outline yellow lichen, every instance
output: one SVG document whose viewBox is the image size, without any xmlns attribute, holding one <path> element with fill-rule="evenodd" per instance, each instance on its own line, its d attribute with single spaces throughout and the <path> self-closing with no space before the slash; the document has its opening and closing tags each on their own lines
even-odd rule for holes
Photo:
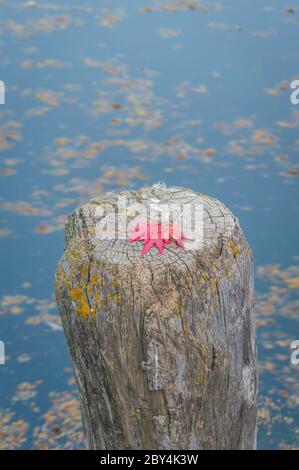
<svg viewBox="0 0 299 470">
<path fill-rule="evenodd" d="M 104 303 L 102 298 L 101 297 L 100 293 L 103 282 L 102 278 L 99 277 L 99 273 L 95 270 L 90 273 L 90 277 L 88 281 L 87 288 L 87 293 L 89 298 L 93 297 L 96 305 L 100 310 L 102 308 Z"/>
<path fill-rule="evenodd" d="M 138 407 L 137 409 L 135 409 L 134 413 L 134 417 L 138 420 L 142 419 L 141 418 L 141 411 Z"/>
<path fill-rule="evenodd" d="M 88 275 L 88 266 L 85 264 L 84 263 L 81 267 L 81 273 L 82 277 L 86 278 Z"/>
<path fill-rule="evenodd" d="M 237 247 L 233 241 L 234 240 L 229 240 L 229 245 L 235 257 L 237 257 L 239 255 L 239 251 Z"/>
<path fill-rule="evenodd" d="M 115 294 L 114 292 L 114 296 L 117 303 L 120 303 L 122 299 L 122 296 L 120 292 L 116 292 Z"/>
<path fill-rule="evenodd" d="M 119 286 L 115 279 L 114 278 L 111 282 L 111 286 L 113 290 L 114 288 L 116 291 L 119 287 Z"/>
<path fill-rule="evenodd" d="M 88 283 L 91 287 L 96 286 L 99 288 L 101 288 L 103 284 L 103 280 L 100 276 L 99 278 L 99 273 L 95 270 L 93 270 L 90 274 L 89 282 Z"/>
<path fill-rule="evenodd" d="M 69 293 L 71 297 L 78 305 L 76 309 L 76 313 L 80 315 L 85 319 L 86 319 L 90 312 L 90 308 L 87 301 L 84 293 L 82 288 L 80 287 L 77 287 L 70 289 Z"/>
<path fill-rule="evenodd" d="M 183 323 L 182 326 L 183 331 L 184 335 L 188 337 L 189 335 L 189 325 L 185 323 Z"/>
<path fill-rule="evenodd" d="M 101 296 L 99 291 L 97 290 L 94 291 L 94 296 L 95 302 L 99 309 L 103 308 L 104 304 L 104 302 Z"/>
</svg>

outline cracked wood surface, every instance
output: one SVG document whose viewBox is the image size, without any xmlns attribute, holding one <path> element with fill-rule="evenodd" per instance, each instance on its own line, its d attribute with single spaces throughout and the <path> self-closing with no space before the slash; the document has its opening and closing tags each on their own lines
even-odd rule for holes
<svg viewBox="0 0 299 470">
<path fill-rule="evenodd" d="M 66 249 L 57 267 L 55 284 L 56 296 L 73 365 L 81 403 L 82 417 L 89 449 L 252 449 L 256 446 L 257 374 L 255 341 L 253 267 L 251 250 L 243 234 L 238 221 L 224 205 L 215 199 L 183 188 L 168 188 L 159 185 L 137 191 L 127 191 L 106 194 L 92 200 L 69 215 L 66 227 Z M 116 239 L 108 240 L 102 239 L 96 227 L 101 217 L 112 215 L 119 195 L 126 196 L 129 202 L 146 202 L 153 199 L 169 204 L 202 203 L 204 207 L 203 232 L 203 248 L 185 251 L 174 245 L 167 247 L 163 256 L 154 248 L 144 258 L 140 258 L 141 244 Z M 104 212 L 99 215 L 98 207 L 104 207 Z"/>
</svg>

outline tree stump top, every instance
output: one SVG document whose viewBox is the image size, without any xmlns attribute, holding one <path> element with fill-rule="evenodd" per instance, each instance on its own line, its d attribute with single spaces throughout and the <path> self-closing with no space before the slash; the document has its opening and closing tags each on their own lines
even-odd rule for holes
<svg viewBox="0 0 299 470">
<path fill-rule="evenodd" d="M 135 266 L 141 263 L 143 268 L 151 267 L 158 271 L 170 265 L 175 265 L 183 269 L 188 269 L 193 263 L 195 252 L 212 253 L 219 249 L 219 245 L 223 239 L 230 240 L 238 224 L 237 220 L 229 210 L 218 200 L 200 193 L 188 189 L 176 187 L 168 187 L 160 183 L 151 187 L 127 191 L 109 192 L 91 200 L 77 209 L 69 215 L 66 227 L 66 245 L 75 240 L 87 241 L 93 245 L 93 254 L 98 260 L 107 261 L 112 264 L 123 265 L 131 264 Z M 122 216 L 121 212 L 126 212 L 128 222 L 142 220 L 142 216 L 134 209 L 137 203 L 152 209 L 164 205 L 171 206 L 176 205 L 182 207 L 189 205 L 193 206 L 197 204 L 203 206 L 203 239 L 200 248 L 192 248 L 192 242 L 187 240 L 184 242 L 186 249 L 184 250 L 174 244 L 167 246 L 162 255 L 155 247 L 143 257 L 141 258 L 142 242 L 129 243 L 122 230 L 123 239 L 119 239 L 120 231 L 116 225 L 116 232 L 107 239 L 109 229 L 100 226 L 104 219 L 113 223 L 114 217 Z M 126 209 L 118 207 L 119 196 L 126 199 Z"/>
</svg>

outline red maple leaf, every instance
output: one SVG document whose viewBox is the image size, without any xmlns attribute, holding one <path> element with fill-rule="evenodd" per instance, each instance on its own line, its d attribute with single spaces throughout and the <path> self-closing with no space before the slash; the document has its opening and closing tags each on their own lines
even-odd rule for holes
<svg viewBox="0 0 299 470">
<path fill-rule="evenodd" d="M 172 224 L 170 224 L 166 227 L 159 223 L 155 223 L 139 222 L 136 226 L 134 230 L 134 235 L 127 241 L 132 242 L 143 241 L 144 245 L 141 255 L 142 257 L 155 246 L 160 251 L 158 252 L 163 253 L 165 245 L 175 243 L 183 249 L 184 249 L 183 239 L 191 240 L 192 239 L 181 233 L 180 229 Z"/>
</svg>

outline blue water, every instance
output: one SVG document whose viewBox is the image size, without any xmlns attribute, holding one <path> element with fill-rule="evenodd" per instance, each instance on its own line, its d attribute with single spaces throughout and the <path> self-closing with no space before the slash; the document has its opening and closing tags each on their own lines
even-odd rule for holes
<svg viewBox="0 0 299 470">
<path fill-rule="evenodd" d="M 83 447 L 76 391 L 72 379 L 71 366 L 53 297 L 53 273 L 63 249 L 63 217 L 79 204 L 102 191 L 121 188 L 135 188 L 161 180 L 170 185 L 186 186 L 219 198 L 237 215 L 253 250 L 256 268 L 279 264 L 278 271 L 256 277 L 260 374 L 260 421 L 258 443 L 260 448 L 294 448 L 299 446 L 298 377 L 299 366 L 290 366 L 290 342 L 299 337 L 298 316 L 298 286 L 291 280 L 298 278 L 298 199 L 299 105 L 291 105 L 289 84 L 298 76 L 299 9 L 288 8 L 283 1 L 269 2 L 262 0 L 203 2 L 204 12 L 196 1 L 85 1 L 73 0 L 67 3 L 0 1 L 0 79 L 6 83 L 6 104 L 0 106 L 0 225 L 1 247 L 0 338 L 6 345 L 6 365 L 0 365 L 0 417 L 7 417 L 2 446 L 6 448 Z M 62 403 L 71 403 L 77 427 L 67 425 L 70 409 Z M 272 313 L 266 314 L 261 307 L 272 304 Z M 281 289 L 273 301 L 274 288 Z M 56 407 L 53 394 L 61 399 Z"/>
</svg>

